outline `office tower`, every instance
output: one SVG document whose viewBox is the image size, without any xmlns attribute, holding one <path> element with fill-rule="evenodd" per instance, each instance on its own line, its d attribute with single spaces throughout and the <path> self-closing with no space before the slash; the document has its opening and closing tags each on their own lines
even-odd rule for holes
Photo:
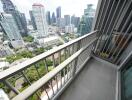
<svg viewBox="0 0 132 100">
<path fill-rule="evenodd" d="M 61 18 L 61 7 L 58 7 L 56 10 L 56 16 L 57 18 Z"/>
<path fill-rule="evenodd" d="M 71 15 L 71 24 L 72 24 L 76 27 L 78 27 L 80 22 L 80 17 L 76 17 L 74 14 L 72 17 Z"/>
<path fill-rule="evenodd" d="M 75 17 L 75 21 L 74 19 L 75 22 L 74 23 L 75 27 L 79 28 L 78 27 L 80 22 L 80 17 Z"/>
<path fill-rule="evenodd" d="M 38 4 L 36 3 L 32 5 L 33 13 L 35 20 L 37 28 L 38 33 L 38 37 L 43 37 L 47 35 L 48 35 L 48 28 L 46 18 L 45 9 L 43 5 L 42 4 Z"/>
<path fill-rule="evenodd" d="M 88 4 L 87 7 L 88 8 L 84 10 L 84 21 L 86 22 L 88 30 L 87 33 L 91 32 L 92 24 L 95 14 L 95 9 L 93 9 L 93 5 L 92 4 Z"/>
<path fill-rule="evenodd" d="M 19 31 L 18 27 L 15 22 L 14 18 L 11 14 L 1 13 L 0 16 L 0 24 L 2 28 L 2 30 L 8 37 L 11 43 L 14 48 L 19 48 L 24 46 L 24 43 Z"/>
<path fill-rule="evenodd" d="M 75 15 L 72 15 L 71 18 L 71 24 L 73 24 L 74 26 L 75 22 Z"/>
<path fill-rule="evenodd" d="M 21 24 L 22 24 L 24 31 L 26 31 L 23 33 L 25 37 L 27 34 L 26 33 L 29 31 L 27 30 L 27 21 L 26 21 L 26 18 L 24 13 L 20 13 L 20 17 L 21 17 Z M 25 33 L 25 34 L 24 33 Z"/>
<path fill-rule="evenodd" d="M 4 12 L 9 13 L 10 13 L 16 10 L 16 9 L 13 3 L 9 0 L 1 0 L 2 4 L 3 4 L 3 8 Z"/>
<path fill-rule="evenodd" d="M 65 26 L 65 22 L 64 18 L 59 18 L 57 21 L 57 26 L 61 28 L 64 28 Z"/>
<path fill-rule="evenodd" d="M 46 19 L 49 26 L 51 23 L 50 11 L 47 11 L 46 15 Z"/>
<path fill-rule="evenodd" d="M 29 13 L 31 21 L 31 23 L 33 27 L 34 30 L 37 30 L 37 28 L 35 20 L 33 13 L 34 12 L 30 10 Z"/>
<path fill-rule="evenodd" d="M 64 15 L 65 22 L 65 26 L 66 26 L 70 24 L 70 15 Z"/>
<path fill-rule="evenodd" d="M 84 16 L 83 14 L 82 19 L 78 28 L 78 32 L 82 35 L 84 35 L 90 32 L 91 32 L 92 26 L 93 21 L 95 13 L 95 9 L 93 9 L 93 5 L 92 4 L 88 4 L 87 7 L 87 9 L 84 9 Z"/>
<path fill-rule="evenodd" d="M 3 9 L 5 13 L 12 14 L 12 16 L 13 16 L 17 26 L 18 26 L 18 28 L 22 36 L 26 36 L 27 35 L 27 31 L 25 27 L 26 26 L 23 26 L 20 12 L 17 10 L 13 3 L 9 0 L 1 0 L 1 1 L 3 5 Z"/>
<path fill-rule="evenodd" d="M 55 24 L 56 23 L 56 19 L 54 11 L 52 14 L 52 24 Z"/>
</svg>

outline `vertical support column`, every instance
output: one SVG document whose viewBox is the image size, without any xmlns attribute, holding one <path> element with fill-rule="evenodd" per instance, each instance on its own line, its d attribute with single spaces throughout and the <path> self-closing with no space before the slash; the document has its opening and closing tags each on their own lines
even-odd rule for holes
<svg viewBox="0 0 132 100">
<path fill-rule="evenodd" d="M 46 68 L 47 74 L 49 72 L 46 59 L 45 57 L 44 62 Z"/>
<path fill-rule="evenodd" d="M 54 54 L 52 56 L 53 63 L 53 67 L 57 67 L 55 65 L 55 61 Z"/>
<path fill-rule="evenodd" d="M 61 50 L 59 53 L 59 64 L 61 64 Z"/>
<path fill-rule="evenodd" d="M 19 94 L 20 92 L 14 87 L 6 80 L 5 80 L 2 82 L 14 92 L 14 93 Z"/>
<path fill-rule="evenodd" d="M 34 66 L 36 70 L 39 77 L 40 79 L 41 76 L 39 72 L 36 64 L 34 64 Z"/>
<path fill-rule="evenodd" d="M 21 73 L 27 82 L 31 85 L 31 83 L 28 78 L 24 73 L 23 70 Z"/>
<path fill-rule="evenodd" d="M 74 59 L 76 60 L 73 61 L 73 66 L 72 77 L 74 77 L 76 72 L 77 63 L 78 61 L 78 57 Z"/>
</svg>

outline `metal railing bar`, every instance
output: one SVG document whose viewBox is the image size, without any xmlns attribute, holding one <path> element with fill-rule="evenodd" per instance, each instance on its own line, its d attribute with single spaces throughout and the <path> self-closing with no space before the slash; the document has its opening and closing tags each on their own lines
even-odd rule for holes
<svg viewBox="0 0 132 100">
<path fill-rule="evenodd" d="M 35 63 L 34 66 L 39 77 L 40 79 L 41 76 L 39 72 L 37 67 L 38 67 Z"/>
<path fill-rule="evenodd" d="M 30 86 L 31 84 L 31 83 L 28 78 L 23 71 L 21 73 L 25 79 L 29 84 Z"/>
<path fill-rule="evenodd" d="M 53 64 L 54 69 L 56 67 L 55 62 L 54 53 L 52 56 Z"/>
<path fill-rule="evenodd" d="M 67 81 L 68 79 L 68 72 L 69 74 L 68 69 L 68 64 L 66 68 L 67 74 Z"/>
<path fill-rule="evenodd" d="M 57 54 L 59 54 L 59 64 L 61 64 L 61 51 Z"/>
<path fill-rule="evenodd" d="M 61 86 L 62 88 L 62 71 L 60 71 L 60 75 L 61 81 L 60 79 Z"/>
<path fill-rule="evenodd" d="M 128 17 L 124 25 L 123 24 L 123 28 L 122 28 L 120 33 L 123 33 L 123 31 L 125 28 L 125 27 L 132 15 L 132 12 L 131 12 Z M 109 53 L 109 54 L 114 51 L 112 50 L 115 49 L 114 46 L 115 45 L 113 45 Z M 117 41 L 116 39 L 115 44 Z M 113 57 L 113 54 L 112 55 Z"/>
<path fill-rule="evenodd" d="M 66 81 L 65 74 L 66 76 L 65 71 L 65 67 L 63 70 L 64 81 L 64 85 Z"/>
<path fill-rule="evenodd" d="M 4 80 L 3 83 L 4 84 L 9 88 L 16 94 L 17 94 L 21 93 L 14 87 L 6 80 Z"/>
<path fill-rule="evenodd" d="M 117 59 L 119 55 L 128 42 L 130 38 L 131 40 L 132 36 L 132 32 L 125 42 L 117 54 L 117 55 L 113 61 L 115 62 Z M 132 24 L 132 23 L 131 22 L 131 24 Z"/>
<path fill-rule="evenodd" d="M 52 80 L 51 78 L 50 83 L 53 94 L 54 96 L 55 94 L 55 92 L 53 88 Z"/>
<path fill-rule="evenodd" d="M 109 12 L 109 9 L 110 9 L 110 12 L 112 8 L 113 7 L 109 8 L 111 6 L 110 4 L 111 2 L 110 2 L 111 0 L 108 1 L 108 4 L 104 15 L 103 22 L 101 26 L 101 30 L 100 31 L 101 32 L 101 35 L 100 35 L 98 40 L 100 41 L 98 42 L 97 49 L 99 50 L 97 52 L 99 54 L 101 49 L 98 49 L 99 48 L 104 35 L 105 36 L 106 33 L 104 33 L 104 30 L 105 30 L 104 24 L 106 27 L 107 21 L 105 22 L 105 19 L 107 15 L 107 12 Z M 108 16 L 110 16 L 110 13 L 108 14 Z M 112 3 L 112 6 L 115 5 Z M 114 2 L 116 1 L 114 0 Z M 113 1 L 112 1 L 113 2 Z"/>
<path fill-rule="evenodd" d="M 64 50 L 65 61 L 67 59 L 67 55 L 66 57 L 67 54 L 66 51 L 66 47 Z"/>
<path fill-rule="evenodd" d="M 13 100 L 19 100 L 17 99 L 22 100 L 28 98 L 30 96 L 43 86 L 45 84 L 49 81 L 55 76 L 57 75 L 57 73 L 61 72 L 65 67 L 80 55 L 81 53 L 82 52 L 88 48 L 88 47 L 92 45 L 96 39 L 93 39 L 91 42 L 84 47 L 82 48 L 70 57 L 65 61 L 61 63 L 61 64 L 56 67 L 51 71 L 41 78 L 26 89 L 20 93 L 20 94 L 13 98 Z"/>
<path fill-rule="evenodd" d="M 10 69 L 5 70 L 0 73 L 0 81 L 2 81 L 2 80 L 7 78 L 19 72 L 20 72 L 25 69 L 31 66 L 47 57 L 61 50 L 62 50 L 70 45 L 72 45 L 72 44 L 77 42 L 82 39 L 88 37 L 93 37 L 94 38 L 97 31 L 94 31 L 81 37 L 76 39 L 69 42 L 54 49 L 52 49 L 46 52 L 32 58 L 27 60 L 22 63 L 18 65 L 16 65 L 12 67 L 8 68 Z"/>
<path fill-rule="evenodd" d="M 46 57 L 44 60 L 44 64 L 46 68 L 46 71 L 49 72 L 47 64 Z"/>
<path fill-rule="evenodd" d="M 105 9 L 104 8 L 107 0 L 104 1 L 104 3 L 103 3 L 103 0 L 102 0 L 101 4 L 102 4 L 102 7 L 101 8 L 102 8 L 102 10 L 101 9 L 100 15 L 98 20 L 98 23 L 96 23 L 97 24 L 96 27 L 97 27 L 97 29 L 99 29 L 100 23 L 103 23 L 101 21 Z M 102 4 L 103 3 L 103 4 Z"/>
<path fill-rule="evenodd" d="M 43 87 L 46 94 L 48 98 L 48 100 L 50 100 L 50 98 L 46 89 Z"/>
<path fill-rule="evenodd" d="M 103 34 L 101 30 L 103 29 L 103 24 L 105 20 L 105 17 L 108 11 L 109 5 L 107 6 L 105 11 L 104 13 L 104 16 L 102 17 L 104 17 L 101 24 L 102 24 L 100 30 L 98 34 L 96 46 L 95 47 L 94 52 L 97 52 L 95 50 L 97 50 L 100 45 L 100 44 Z M 109 0 L 108 3 L 109 4 L 110 4 L 110 1 L 112 0 Z M 107 1 L 108 0 L 106 0 L 106 1 Z"/>
<path fill-rule="evenodd" d="M 132 25 L 132 21 L 131 23 L 124 34 L 123 35 L 123 36 L 119 42 L 117 46 L 112 54 L 112 56 L 116 53 L 123 40 L 124 39 L 126 34 L 128 33 L 129 29 L 131 29 Z M 132 11 L 131 13 L 131 18 L 132 16 Z M 122 31 L 123 33 L 123 30 Z M 117 42 L 117 41 L 116 40 L 116 42 Z"/>
<path fill-rule="evenodd" d="M 120 17 L 125 6 L 127 0 L 125 0 L 125 2 L 123 4 L 122 8 L 120 10 L 116 20 L 110 32 L 110 38 L 112 35 L 112 33 L 119 20 Z M 110 48 L 110 45 L 108 45 L 108 49 L 106 50 L 106 54 Z M 110 53 L 109 51 L 109 53 L 108 56 Z"/>
<path fill-rule="evenodd" d="M 114 19 L 118 8 L 121 1 L 122 0 L 119 0 L 117 5 L 112 16 L 110 23 L 108 26 L 108 28 L 106 32 L 106 35 L 110 34 L 108 33 L 108 32 L 112 23 L 112 22 Z M 114 6 L 116 0 L 114 0 L 114 1 L 111 8 L 109 15 L 106 22 L 107 23 L 106 25 L 105 23 L 105 28 L 104 28 L 105 30 L 107 25 L 108 23 L 109 18 L 110 20 L 110 16 L 112 13 Z M 108 38 L 104 44 L 104 46 L 101 52 L 104 52 L 104 50 L 106 46 L 109 39 L 109 38 Z M 110 37 L 111 35 L 108 36 Z M 104 30 L 103 31 L 104 34 Z"/>
<path fill-rule="evenodd" d="M 58 87 L 58 83 L 57 74 L 55 80 L 56 78 L 56 82 L 57 90 L 60 89 Z"/>
</svg>

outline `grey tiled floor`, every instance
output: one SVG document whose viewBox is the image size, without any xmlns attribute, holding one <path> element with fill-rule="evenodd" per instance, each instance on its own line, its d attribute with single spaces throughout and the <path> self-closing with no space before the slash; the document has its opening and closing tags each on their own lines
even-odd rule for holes
<svg viewBox="0 0 132 100">
<path fill-rule="evenodd" d="M 89 60 L 83 69 L 80 73 L 75 79 L 72 83 L 62 94 L 57 100 L 115 100 L 115 96 L 116 90 L 115 92 L 116 82 L 116 74 L 117 70 L 106 63 L 103 63 L 94 59 Z"/>
</svg>

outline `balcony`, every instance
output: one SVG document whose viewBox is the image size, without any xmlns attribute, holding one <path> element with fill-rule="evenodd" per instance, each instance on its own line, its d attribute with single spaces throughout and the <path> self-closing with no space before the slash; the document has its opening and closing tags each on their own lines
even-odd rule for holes
<svg viewBox="0 0 132 100">
<path fill-rule="evenodd" d="M 124 62 L 123 62 L 118 65 L 117 66 L 115 61 L 115 63 L 107 62 L 109 61 L 108 57 L 101 58 L 96 54 L 100 54 L 98 52 L 94 52 L 95 50 L 95 43 L 97 42 L 96 35 L 98 31 L 94 31 L 81 37 L 67 43 L 58 47 L 58 48 L 50 50 L 24 62 L 19 65 L 14 66 L 0 73 L 0 82 L 4 84 L 9 90 L 9 91 L 14 93 L 14 95 L 10 98 L 13 100 L 23 100 L 27 99 L 32 100 L 40 100 L 38 99 L 45 100 L 98 100 L 116 100 L 119 96 L 119 72 L 119 67 L 123 65 L 126 59 L 125 57 Z M 10 80 L 10 79 L 14 79 L 14 77 L 18 77 L 17 78 L 16 80 L 22 77 L 23 77 L 26 83 L 28 83 L 24 90 L 20 90 L 15 87 Z M 38 79 L 34 81 L 31 81 L 29 77 L 27 76 L 28 70 L 31 66 L 35 69 L 38 76 Z M 43 67 L 45 67 L 47 72 L 47 73 L 43 75 L 38 69 L 40 66 L 40 62 L 43 63 Z M 53 64 L 53 70 L 50 70 L 48 65 L 47 62 L 48 59 L 52 60 Z"/>
</svg>

